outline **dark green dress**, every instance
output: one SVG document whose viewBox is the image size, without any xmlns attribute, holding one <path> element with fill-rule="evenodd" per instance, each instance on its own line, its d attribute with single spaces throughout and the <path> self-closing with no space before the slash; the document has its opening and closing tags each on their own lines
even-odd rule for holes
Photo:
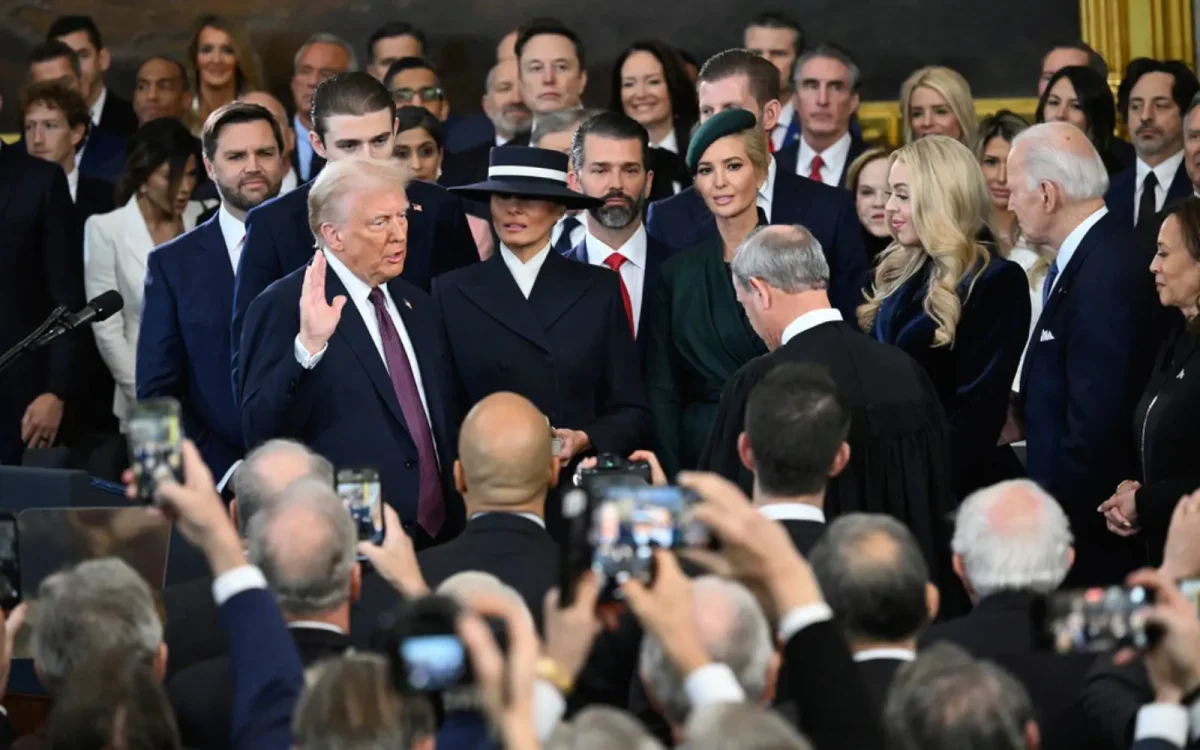
<svg viewBox="0 0 1200 750">
<path fill-rule="evenodd" d="M 736 298 L 729 265 L 724 261 L 722 238 L 718 235 L 691 249 L 675 255 L 662 265 L 650 302 L 646 371 L 647 390 L 657 434 L 656 452 L 669 478 L 678 471 L 695 468 L 710 434 L 725 383 L 746 363 L 768 351 L 753 330 Z"/>
</svg>

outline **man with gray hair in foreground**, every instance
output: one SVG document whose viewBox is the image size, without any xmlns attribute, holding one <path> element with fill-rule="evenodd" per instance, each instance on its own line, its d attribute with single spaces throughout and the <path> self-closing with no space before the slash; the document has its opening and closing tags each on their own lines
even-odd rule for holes
<svg viewBox="0 0 1200 750">
<path fill-rule="evenodd" d="M 1044 307 L 1025 352 L 1016 422 L 1024 427 L 1027 475 L 1057 499 L 1070 519 L 1078 554 L 1070 585 L 1114 585 L 1135 567 L 1137 547 L 1133 541 L 1107 530 L 1106 520 L 1118 529 L 1131 529 L 1127 519 L 1114 509 L 1101 516 L 1095 509 L 1111 498 L 1136 491 L 1136 483 L 1117 484 L 1139 474 L 1130 426 L 1166 325 L 1148 266 L 1155 251 L 1153 239 L 1132 233 L 1104 205 L 1108 176 L 1102 160 L 1085 134 L 1067 122 L 1037 124 L 1015 137 L 1007 162 L 1009 204 L 1029 245 L 1047 245 L 1058 253 L 1041 288 Z"/>
<path fill-rule="evenodd" d="M 261 569 L 288 625 L 301 660 L 307 666 L 325 657 L 341 655 L 350 645 L 350 604 L 360 593 L 361 571 L 355 559 L 357 538 L 353 521 L 329 483 L 307 478 L 292 483 L 275 502 L 253 516 L 247 530 L 248 560 Z M 191 666 L 175 676 L 167 686 L 185 747 L 223 747 L 231 733 L 232 690 L 231 662 L 224 656 Z"/>
<path fill-rule="evenodd" d="M 449 358 L 435 306 L 425 292 L 399 278 L 406 262 L 410 205 L 404 188 L 409 176 L 397 163 L 351 158 L 330 163 L 317 178 L 308 194 L 309 226 L 319 248 L 309 265 L 292 272 L 260 294 L 248 307 L 242 334 L 240 384 L 242 418 L 248 445 L 284 435 L 298 439 L 339 466 L 371 467 L 380 474 L 383 499 L 393 506 L 417 550 L 454 535 L 463 523 L 463 511 L 452 478 L 459 416 L 450 384 Z"/>
<path fill-rule="evenodd" d="M 727 665 L 749 702 L 764 703 L 771 700 L 779 664 L 770 628 L 757 601 L 747 588 L 733 581 L 710 575 L 691 580 L 693 608 L 697 633 L 712 663 Z M 671 726 L 676 738 L 680 738 L 692 707 L 685 681 L 671 662 L 663 645 L 653 632 L 648 631 L 643 635 L 638 666 L 638 673 L 651 703 Z"/>
<path fill-rule="evenodd" d="M 935 577 L 950 574 L 943 520 L 951 508 L 948 427 L 937 395 L 924 371 L 905 353 L 862 334 L 829 303 L 829 268 L 819 241 L 804 227 L 780 225 L 759 228 L 740 245 L 731 264 L 735 291 L 753 328 L 771 352 L 746 364 L 726 385 L 710 438 L 700 462 L 700 469 L 719 473 L 751 493 L 754 486 L 753 468 L 744 464 L 738 452 L 739 436 L 744 432 L 746 405 L 752 390 L 773 368 L 783 363 L 807 363 L 822 366 L 838 386 L 850 411 L 849 461 L 844 470 L 829 482 L 824 503 L 828 517 L 856 511 L 886 512 L 907 524 L 917 539 Z M 899 487 L 893 477 L 906 477 Z"/>
<path fill-rule="evenodd" d="M 953 643 L 981 659 L 993 660 L 1013 674 L 1025 686 L 1037 711 L 1047 747 L 1069 747 L 1077 713 L 1076 702 L 1094 658 L 1088 655 L 1056 655 L 1033 641 L 1034 608 L 1041 608 L 1041 597 L 1055 591 L 1065 579 L 1074 559 L 1071 528 L 1066 515 L 1055 499 L 1030 480 L 1012 480 L 982 489 L 965 498 L 957 513 L 952 544 L 954 569 L 975 605 L 971 614 L 931 626 L 920 639 L 922 647 L 938 642 Z"/>
</svg>

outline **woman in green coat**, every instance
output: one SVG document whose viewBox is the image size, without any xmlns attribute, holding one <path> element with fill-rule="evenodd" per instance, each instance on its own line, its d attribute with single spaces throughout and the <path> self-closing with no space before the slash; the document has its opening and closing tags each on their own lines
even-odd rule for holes
<svg viewBox="0 0 1200 750">
<path fill-rule="evenodd" d="M 724 385 L 743 364 L 768 351 L 751 327 L 737 299 L 729 267 L 736 249 L 763 220 L 757 205 L 758 190 L 767 180 L 770 157 L 766 142 L 752 113 L 738 109 L 717 113 L 698 129 L 688 149 L 687 163 L 694 179 L 694 186 L 715 218 L 719 234 L 709 240 L 676 255 L 663 264 L 650 303 L 646 372 L 648 396 L 655 421 L 658 457 L 668 475 L 696 467 L 712 427 Z"/>
</svg>

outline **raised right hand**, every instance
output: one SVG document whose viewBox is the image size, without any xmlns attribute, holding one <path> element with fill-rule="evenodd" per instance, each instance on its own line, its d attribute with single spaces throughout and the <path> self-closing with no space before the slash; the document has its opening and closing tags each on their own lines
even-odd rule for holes
<svg viewBox="0 0 1200 750">
<path fill-rule="evenodd" d="M 327 269 L 327 261 L 322 250 L 318 251 L 305 271 L 300 300 L 300 342 L 310 355 L 316 355 L 326 344 L 336 328 L 347 299 L 345 295 L 338 295 L 330 303 L 325 300 L 325 281 Z"/>
</svg>

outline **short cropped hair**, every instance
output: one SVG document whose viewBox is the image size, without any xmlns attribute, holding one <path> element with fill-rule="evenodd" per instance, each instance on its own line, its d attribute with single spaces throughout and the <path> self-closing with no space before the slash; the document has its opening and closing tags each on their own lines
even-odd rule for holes
<svg viewBox="0 0 1200 750">
<path fill-rule="evenodd" d="M 359 67 L 357 56 L 353 47 L 344 39 L 338 35 L 327 32 L 318 32 L 311 35 L 297 50 L 293 59 L 294 66 L 298 64 L 305 51 L 314 44 L 327 44 L 341 47 L 347 55 L 348 63 L 347 72 L 357 71 Z"/>
<path fill-rule="evenodd" d="M 748 80 L 750 93 L 760 108 L 772 100 L 779 100 L 781 95 L 781 82 L 778 69 L 770 62 L 744 49 L 730 49 L 718 53 L 706 60 L 698 75 L 697 84 L 717 82 L 738 75 L 745 75 Z"/>
<path fill-rule="evenodd" d="M 848 70 L 851 93 L 858 93 L 861 82 L 861 70 L 848 51 L 833 43 L 823 43 L 799 55 L 793 69 L 793 83 L 799 84 L 801 71 L 806 64 L 815 59 L 826 58 L 836 60 L 845 66 Z"/>
<path fill-rule="evenodd" d="M 613 140 L 636 140 L 640 144 L 641 162 L 644 170 L 647 166 L 647 155 L 649 147 L 649 137 L 645 127 L 622 112 L 603 110 L 590 115 L 577 126 L 573 139 L 571 152 L 573 168 L 578 172 L 586 162 L 585 150 L 587 137 L 592 136 Z"/>
<path fill-rule="evenodd" d="M 427 45 L 426 35 L 418 28 L 409 22 L 401 21 L 389 21 L 374 31 L 368 39 L 366 47 L 368 61 L 374 61 L 376 44 L 385 39 L 408 36 L 417 40 L 424 52 Z"/>
<path fill-rule="evenodd" d="M 395 114 L 395 104 L 386 86 L 365 72 L 350 71 L 334 75 L 318 84 L 313 95 L 311 116 L 314 132 L 323 139 L 327 131 L 329 117 L 336 116 L 361 116 L 385 110 L 394 118 Z"/>
<path fill-rule="evenodd" d="M 390 84 L 391 79 L 403 71 L 414 69 L 425 69 L 431 71 L 440 82 L 440 75 L 436 66 L 428 59 L 424 57 L 414 56 L 409 56 L 398 59 L 389 66 L 384 76 L 383 81 L 386 85 Z"/>
<path fill-rule="evenodd" d="M 89 42 L 96 51 L 100 51 L 104 46 L 99 29 L 93 18 L 87 15 L 66 15 L 58 18 L 52 23 L 46 35 L 46 40 L 57 39 L 82 31 L 86 32 Z"/>
<path fill-rule="evenodd" d="M 732 276 L 746 290 L 751 278 L 758 278 L 773 287 L 787 293 L 828 288 L 830 272 L 821 244 L 809 230 L 800 225 L 778 226 L 757 227 L 737 249 L 731 265 Z"/>
<path fill-rule="evenodd" d="M 1072 49 L 1086 53 L 1088 57 L 1087 67 L 1093 69 L 1103 77 L 1107 79 L 1109 72 L 1108 65 L 1102 56 L 1095 49 L 1085 42 L 1079 39 L 1063 40 L 1050 46 L 1042 60 L 1057 49 Z"/>
<path fill-rule="evenodd" d="M 1172 97 L 1181 114 L 1186 111 L 1192 99 L 1200 90 L 1200 82 L 1187 64 L 1178 60 L 1158 60 L 1141 56 L 1130 62 L 1126 68 L 1124 76 L 1118 87 L 1117 96 L 1117 107 L 1121 117 L 1128 123 L 1129 107 L 1133 89 L 1141 78 L 1150 73 L 1162 73 L 1173 76 Z"/>
<path fill-rule="evenodd" d="M 81 63 L 78 54 L 70 47 L 57 39 L 49 39 L 34 46 L 26 59 L 29 66 L 50 61 L 60 58 L 67 58 L 74 74 L 78 79 L 82 74 Z"/>
<path fill-rule="evenodd" d="M 308 459 L 309 468 L 306 477 L 320 481 L 332 488 L 334 481 L 334 469 L 330 461 L 301 443 L 287 439 L 277 438 L 265 442 L 250 451 L 234 473 L 232 481 L 237 504 L 237 519 L 240 534 L 244 537 L 253 517 L 276 501 L 281 491 L 261 469 L 260 464 L 277 454 L 289 452 Z"/>
<path fill-rule="evenodd" d="M 582 122 L 597 112 L 577 107 L 536 114 L 534 115 L 530 138 L 530 146 L 538 146 L 545 136 L 562 132 L 575 132 Z"/>
<path fill-rule="evenodd" d="M 1059 185 L 1069 200 L 1080 201 L 1103 197 L 1109 188 L 1108 172 L 1098 151 L 1092 146 L 1088 155 L 1076 155 L 1058 147 L 1057 140 L 1060 129 L 1075 127 L 1065 123 L 1041 123 L 1032 126 L 1018 134 L 1012 141 L 1013 150 L 1024 143 L 1023 158 L 1027 188 L 1032 190 L 1043 180 Z M 1086 135 L 1079 131 L 1079 135 L 1086 140 Z"/>
<path fill-rule="evenodd" d="M 254 122 L 266 122 L 270 127 L 280 154 L 284 153 L 284 142 L 282 132 L 279 124 L 270 111 L 263 106 L 242 101 L 234 101 L 215 110 L 208 117 L 203 128 L 201 138 L 203 154 L 210 162 L 215 158 L 218 143 L 221 133 L 226 126 Z"/>
<path fill-rule="evenodd" d="M 779 29 L 785 29 L 794 31 L 793 50 L 796 55 L 800 55 L 805 47 L 805 34 L 800 24 L 789 15 L 781 11 L 767 11 L 756 15 L 750 19 L 745 28 L 747 30 L 752 27 Z"/>
<path fill-rule="evenodd" d="M 542 35 L 554 35 L 561 36 L 571 41 L 574 47 L 580 70 L 586 69 L 586 59 L 584 45 L 580 37 L 563 22 L 559 19 L 543 17 L 532 20 L 518 30 L 518 36 L 515 43 L 515 53 L 519 62 L 526 44 L 533 38 Z"/>
</svg>

